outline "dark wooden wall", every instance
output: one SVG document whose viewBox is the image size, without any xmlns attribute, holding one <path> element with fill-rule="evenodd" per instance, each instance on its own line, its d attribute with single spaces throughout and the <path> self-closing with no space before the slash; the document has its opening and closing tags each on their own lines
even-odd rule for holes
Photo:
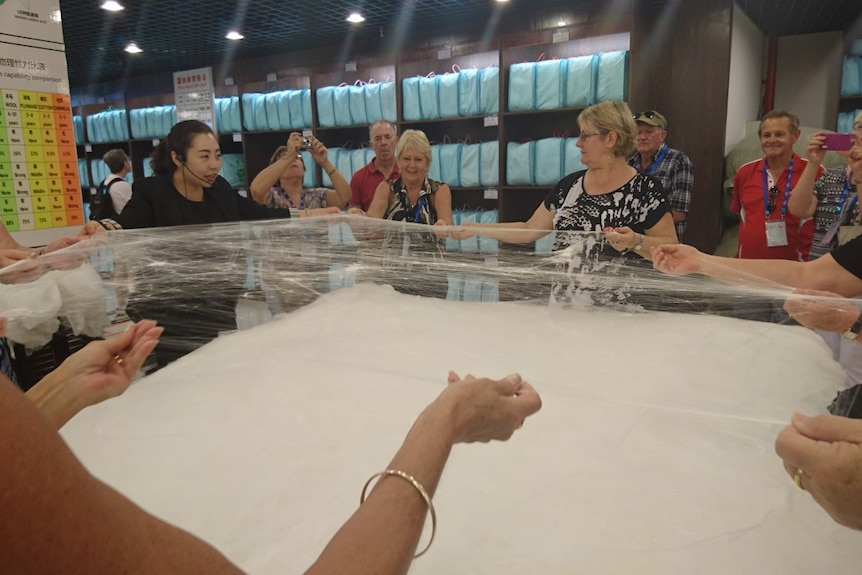
<svg viewBox="0 0 862 575">
<path fill-rule="evenodd" d="M 720 231 L 720 207 L 730 67 L 731 33 L 733 0 L 639 0 L 635 2 L 631 41 L 630 104 L 634 111 L 656 109 L 668 118 L 668 142 L 670 146 L 684 151 L 693 162 L 695 182 L 685 242 L 711 253 L 718 244 Z"/>
</svg>

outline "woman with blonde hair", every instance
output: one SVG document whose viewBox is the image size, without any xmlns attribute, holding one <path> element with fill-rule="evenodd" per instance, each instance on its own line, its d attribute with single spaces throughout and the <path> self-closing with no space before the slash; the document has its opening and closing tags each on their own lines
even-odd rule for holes
<svg viewBox="0 0 862 575">
<path fill-rule="evenodd" d="M 587 108 L 578 116 L 579 133 L 577 145 L 581 152 L 581 161 L 588 169 L 569 174 L 557 183 L 528 221 L 493 224 L 464 224 L 452 237 L 465 238 L 476 234 L 514 243 L 531 243 L 553 230 L 557 231 L 554 249 L 558 250 L 568 247 L 577 235 L 563 232 L 603 232 L 606 243 L 617 252 L 633 253 L 646 258 L 650 257 L 650 247 L 667 243 L 678 243 L 668 202 L 660 182 L 653 177 L 639 173 L 626 163 L 626 159 L 634 150 L 637 131 L 632 112 L 624 102 L 606 101 Z"/>
<path fill-rule="evenodd" d="M 451 190 L 447 184 L 427 178 L 432 160 L 431 147 L 427 137 L 421 130 L 406 130 L 399 139 L 396 149 L 396 161 L 399 167 L 400 177 L 394 181 L 384 181 L 378 186 L 367 214 L 356 208 L 351 209 L 350 213 L 358 213 L 378 218 L 427 224 L 452 225 Z"/>
</svg>

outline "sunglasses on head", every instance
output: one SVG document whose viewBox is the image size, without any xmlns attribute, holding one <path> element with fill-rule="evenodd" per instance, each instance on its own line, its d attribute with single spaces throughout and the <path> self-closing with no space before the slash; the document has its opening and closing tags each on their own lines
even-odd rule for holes
<svg viewBox="0 0 862 575">
<path fill-rule="evenodd" d="M 636 121 L 638 118 L 642 118 L 653 119 L 656 117 L 657 114 L 658 113 L 652 110 L 647 110 L 633 116 L 633 117 Z"/>
</svg>

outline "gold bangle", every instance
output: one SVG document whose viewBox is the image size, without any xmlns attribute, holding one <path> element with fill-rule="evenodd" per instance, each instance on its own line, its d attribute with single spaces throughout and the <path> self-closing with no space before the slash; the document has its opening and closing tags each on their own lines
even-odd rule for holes
<svg viewBox="0 0 862 575">
<path fill-rule="evenodd" d="M 360 506 L 365 502 L 367 489 L 374 479 L 384 476 L 397 476 L 409 482 L 419 493 L 425 502 L 430 512 L 432 523 L 432 528 L 430 540 L 423 550 L 415 555 L 414 558 L 418 558 L 428 551 L 434 540 L 436 533 L 436 513 L 430 496 L 424 486 L 413 476 L 400 470 L 392 469 L 387 469 L 373 475 L 368 479 L 363 487 L 360 500 Z"/>
<path fill-rule="evenodd" d="M 337 168 L 333 167 L 334 168 L 330 171 L 326 171 L 327 175 L 331 177 L 333 173 L 337 171 Z"/>
</svg>

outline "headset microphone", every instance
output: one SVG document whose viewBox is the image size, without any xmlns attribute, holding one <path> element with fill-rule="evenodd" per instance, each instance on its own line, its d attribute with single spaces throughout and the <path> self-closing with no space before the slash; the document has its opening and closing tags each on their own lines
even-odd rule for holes
<svg viewBox="0 0 862 575">
<path fill-rule="evenodd" d="M 178 155 L 178 159 L 180 159 L 182 163 L 183 168 L 188 171 L 188 172 L 199 180 L 207 184 L 208 186 L 213 184 L 210 181 L 198 175 L 190 169 L 189 169 L 184 160 L 184 157 Z"/>
</svg>

